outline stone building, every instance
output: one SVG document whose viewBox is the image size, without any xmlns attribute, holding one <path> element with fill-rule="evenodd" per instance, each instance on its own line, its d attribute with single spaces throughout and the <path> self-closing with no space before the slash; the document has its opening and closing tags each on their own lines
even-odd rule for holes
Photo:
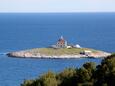
<svg viewBox="0 0 115 86">
<path fill-rule="evenodd" d="M 56 45 L 57 48 L 66 48 L 67 46 L 67 41 L 62 37 L 64 36 L 61 36 Z"/>
<path fill-rule="evenodd" d="M 52 45 L 53 48 L 67 48 L 67 42 L 63 37 L 62 35 L 55 45 Z"/>
</svg>

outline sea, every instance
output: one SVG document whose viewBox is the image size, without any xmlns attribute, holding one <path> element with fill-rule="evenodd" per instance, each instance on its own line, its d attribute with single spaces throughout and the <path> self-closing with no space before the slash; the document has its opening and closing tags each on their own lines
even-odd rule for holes
<svg viewBox="0 0 115 86">
<path fill-rule="evenodd" d="M 101 63 L 102 58 L 96 59 L 85 58 L 75 59 L 35 59 L 15 58 L 7 57 L 5 54 L 9 52 L 23 50 L 27 49 L 36 48 L 48 47 L 56 43 L 58 39 L 62 36 L 71 44 L 78 44 L 82 47 L 86 47 L 104 51 L 112 53 L 115 52 L 115 13 L 0 13 L 0 86 L 20 86 L 20 85 L 24 80 L 37 78 L 48 71 L 52 71 L 56 73 L 61 72 L 63 69 L 71 67 L 77 68 L 82 67 L 82 65 L 86 62 L 95 62 L 97 65 Z"/>
</svg>

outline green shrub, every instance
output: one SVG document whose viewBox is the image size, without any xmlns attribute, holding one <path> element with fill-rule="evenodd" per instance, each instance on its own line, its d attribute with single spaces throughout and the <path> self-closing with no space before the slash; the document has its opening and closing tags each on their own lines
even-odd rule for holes
<svg viewBox="0 0 115 86">
<path fill-rule="evenodd" d="M 33 80 L 25 80 L 21 86 L 115 86 L 115 54 L 112 55 L 107 57 L 108 58 L 103 59 L 100 65 L 95 66 L 95 64 L 91 62 L 84 63 L 82 67 L 78 69 L 76 68 L 68 68 L 61 72 L 57 74 L 54 73 L 50 71 L 45 74 L 41 76 L 37 79 Z"/>
</svg>

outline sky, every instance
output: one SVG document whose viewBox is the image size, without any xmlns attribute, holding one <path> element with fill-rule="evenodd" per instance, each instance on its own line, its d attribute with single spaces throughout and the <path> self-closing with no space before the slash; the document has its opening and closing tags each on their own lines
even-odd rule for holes
<svg viewBox="0 0 115 86">
<path fill-rule="evenodd" d="M 42 13 L 41 12 L 43 13 L 44 12 L 115 12 L 115 0 L 0 0 L 0 12 L 35 12 L 40 13 L 38 12 Z"/>
</svg>

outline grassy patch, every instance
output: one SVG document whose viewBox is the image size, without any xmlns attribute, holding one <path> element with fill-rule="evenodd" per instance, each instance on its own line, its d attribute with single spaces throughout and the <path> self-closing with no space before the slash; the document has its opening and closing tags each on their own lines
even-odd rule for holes
<svg viewBox="0 0 115 86">
<path fill-rule="evenodd" d="M 89 50 L 93 52 L 97 52 L 97 50 L 85 48 L 73 48 L 69 49 L 65 48 L 56 49 L 52 48 L 36 48 L 34 49 L 29 50 L 26 52 L 29 52 L 33 54 L 38 54 L 39 53 L 45 55 L 77 55 L 81 52 L 85 50 Z"/>
</svg>

